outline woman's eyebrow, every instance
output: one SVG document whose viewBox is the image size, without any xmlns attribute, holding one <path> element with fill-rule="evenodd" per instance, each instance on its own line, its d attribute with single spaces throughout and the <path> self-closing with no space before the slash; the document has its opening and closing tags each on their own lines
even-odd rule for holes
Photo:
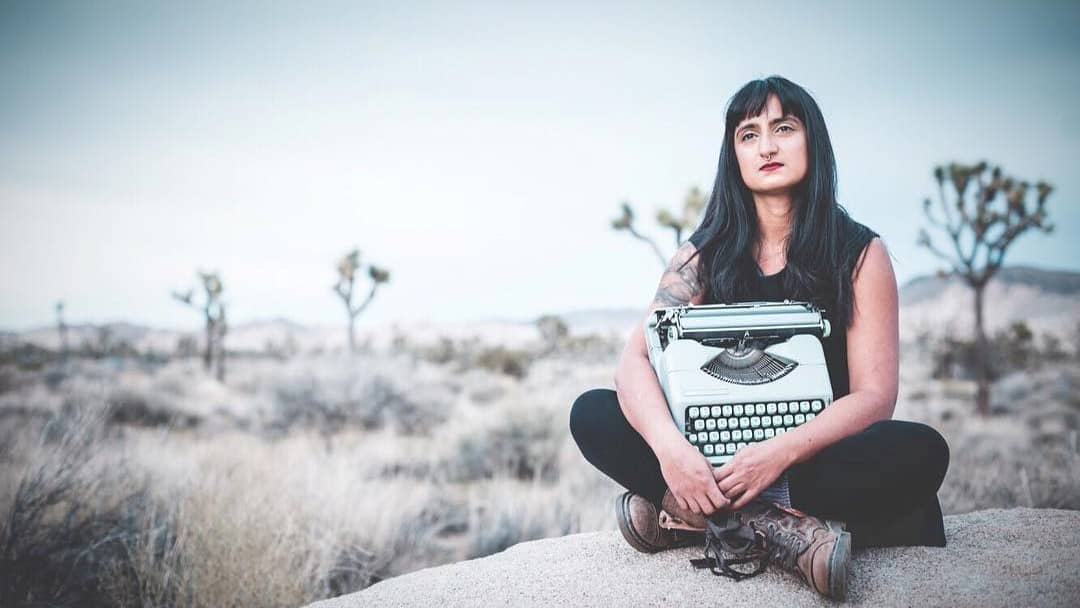
<svg viewBox="0 0 1080 608">
<path fill-rule="evenodd" d="M 782 122 L 789 121 L 800 122 L 797 116 L 790 114 L 788 114 L 769 121 L 770 126 L 774 126 Z M 756 129 L 757 127 L 756 123 L 748 122 L 737 128 L 736 133 L 737 134 L 746 129 Z"/>
</svg>

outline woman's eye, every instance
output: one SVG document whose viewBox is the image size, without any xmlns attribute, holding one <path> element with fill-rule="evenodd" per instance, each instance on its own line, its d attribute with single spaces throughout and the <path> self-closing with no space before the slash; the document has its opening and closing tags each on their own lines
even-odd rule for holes
<svg viewBox="0 0 1080 608">
<path fill-rule="evenodd" d="M 746 132 L 740 139 L 740 141 L 746 141 L 748 137 L 755 135 L 755 133 L 751 132 Z"/>
<path fill-rule="evenodd" d="M 778 129 L 778 130 L 782 129 L 786 129 L 790 131 L 795 131 L 793 130 L 795 129 L 788 125 L 781 125 Z"/>
</svg>

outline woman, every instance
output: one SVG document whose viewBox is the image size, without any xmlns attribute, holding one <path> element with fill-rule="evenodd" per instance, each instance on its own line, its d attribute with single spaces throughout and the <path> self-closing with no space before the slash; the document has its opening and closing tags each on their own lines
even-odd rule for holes
<svg viewBox="0 0 1080 608">
<path fill-rule="evenodd" d="M 614 390 L 595 389 L 582 394 L 572 406 L 570 429 L 585 458 L 628 490 L 617 502 L 618 525 L 629 543 L 640 551 L 651 552 L 701 541 L 706 516 L 726 512 L 764 532 L 773 554 L 825 596 L 844 596 L 850 546 L 945 545 L 941 511 L 936 495 L 948 466 L 948 448 L 941 435 L 926 425 L 891 420 L 898 389 L 898 310 L 896 281 L 887 251 L 875 232 L 850 218 L 835 199 L 835 160 L 821 110 L 805 90 L 785 78 L 774 76 L 746 84 L 729 101 L 716 181 L 702 223 L 672 259 L 648 308 L 785 299 L 810 302 L 823 309 L 834 331 L 822 342 L 835 401 L 814 419 L 785 434 L 741 448 L 729 463 L 715 469 L 674 425 L 645 346 L 642 323 L 636 325 L 618 362 Z"/>
</svg>

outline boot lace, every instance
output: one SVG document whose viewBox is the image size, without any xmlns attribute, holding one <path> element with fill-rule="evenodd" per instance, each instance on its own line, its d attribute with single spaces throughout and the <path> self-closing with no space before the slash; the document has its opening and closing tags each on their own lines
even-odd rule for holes
<svg viewBox="0 0 1080 608">
<path fill-rule="evenodd" d="M 704 558 L 689 560 L 694 567 L 699 569 L 708 568 L 714 575 L 728 577 L 737 581 L 755 576 L 764 571 L 769 562 L 772 550 L 767 547 L 765 536 L 762 532 L 742 523 L 740 519 L 729 512 L 716 513 L 706 521 Z M 734 568 L 748 564 L 750 568 Z"/>
<path fill-rule="evenodd" d="M 776 564 L 787 570 L 795 570 L 797 559 L 809 546 L 806 540 L 794 533 L 779 528 L 774 524 L 769 523 L 768 528 L 771 533 L 767 537 L 769 541 L 769 562 Z"/>
</svg>

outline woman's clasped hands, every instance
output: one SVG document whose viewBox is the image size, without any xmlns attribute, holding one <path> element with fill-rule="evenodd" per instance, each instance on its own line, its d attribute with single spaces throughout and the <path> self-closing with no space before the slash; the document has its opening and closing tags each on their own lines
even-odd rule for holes
<svg viewBox="0 0 1080 608">
<path fill-rule="evenodd" d="M 661 472 L 671 493 L 682 508 L 707 516 L 722 509 L 736 510 L 743 507 L 779 478 L 788 465 L 778 443 L 767 441 L 747 445 L 740 449 L 729 462 L 715 469 L 694 446 L 686 442 L 679 442 L 660 458 Z"/>
<path fill-rule="evenodd" d="M 731 510 L 742 508 L 777 480 L 789 464 L 784 457 L 785 453 L 777 441 L 765 441 L 746 445 L 738 450 L 730 461 L 712 471 L 714 479 L 723 495 L 734 501 Z"/>
</svg>

